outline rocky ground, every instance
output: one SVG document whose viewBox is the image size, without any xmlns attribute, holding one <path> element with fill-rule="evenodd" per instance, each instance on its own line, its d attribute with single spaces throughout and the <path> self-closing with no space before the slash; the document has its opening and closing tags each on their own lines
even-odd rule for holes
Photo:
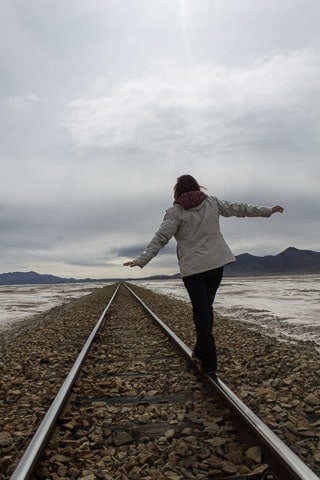
<svg viewBox="0 0 320 480">
<path fill-rule="evenodd" d="M 48 311 L 12 325 L 11 327 L 0 333 L 0 479 L 7 479 L 24 450 L 62 384 L 89 334 L 103 311 L 115 288 L 110 286 Z"/>
<path fill-rule="evenodd" d="M 278 435 L 313 470 L 320 475 L 320 356 L 313 342 L 280 341 L 273 337 L 269 337 L 255 330 L 255 326 L 221 316 L 216 311 L 214 331 L 218 352 L 218 376 Z M 149 291 L 134 287 L 151 307 L 189 346 L 193 346 L 194 338 L 191 307 L 184 302 L 167 296 L 165 301 L 159 302 L 159 295 Z"/>
<path fill-rule="evenodd" d="M 32 434 L 55 395 L 82 347 L 85 340 L 112 294 L 115 286 L 108 286 L 79 299 L 23 322 L 0 334 L 0 479 L 8 479 L 17 459 L 26 446 Z M 215 324 L 215 332 L 219 357 L 219 376 L 318 474 L 320 469 L 320 396 L 319 355 L 312 343 L 281 342 L 255 331 L 240 321 L 230 320 L 217 314 Z M 193 346 L 194 333 L 190 306 L 184 302 L 135 287 L 151 308 L 179 334 L 189 346 Z"/>
</svg>

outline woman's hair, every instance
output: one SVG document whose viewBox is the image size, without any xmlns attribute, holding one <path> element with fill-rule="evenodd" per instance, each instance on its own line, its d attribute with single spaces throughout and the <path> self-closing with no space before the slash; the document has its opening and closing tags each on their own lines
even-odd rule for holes
<svg viewBox="0 0 320 480">
<path fill-rule="evenodd" d="M 176 199 L 181 195 L 184 193 L 191 191 L 200 191 L 201 187 L 195 179 L 195 178 L 190 175 L 183 175 L 179 177 L 178 176 L 177 182 L 174 188 L 174 198 Z"/>
</svg>

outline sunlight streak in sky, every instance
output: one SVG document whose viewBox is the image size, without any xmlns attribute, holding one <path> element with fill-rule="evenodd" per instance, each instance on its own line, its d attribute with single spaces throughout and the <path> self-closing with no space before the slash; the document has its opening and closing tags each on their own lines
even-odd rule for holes
<svg viewBox="0 0 320 480">
<path fill-rule="evenodd" d="M 181 26 L 183 38 L 185 48 L 186 58 L 188 66 L 191 66 L 191 58 L 190 37 L 190 31 L 188 18 L 186 6 L 186 0 L 179 0 L 179 10 L 180 14 Z"/>
</svg>

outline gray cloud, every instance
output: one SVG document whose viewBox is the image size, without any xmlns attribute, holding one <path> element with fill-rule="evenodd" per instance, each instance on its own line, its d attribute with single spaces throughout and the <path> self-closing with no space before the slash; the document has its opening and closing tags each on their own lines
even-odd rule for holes
<svg viewBox="0 0 320 480">
<path fill-rule="evenodd" d="M 158 227 L 165 211 L 172 203 L 172 189 L 178 174 L 191 173 L 212 193 L 223 199 L 268 205 L 282 203 L 286 213 L 269 219 L 222 219 L 221 225 L 227 240 L 236 253 L 275 254 L 290 245 L 319 250 L 318 210 L 320 202 L 318 183 L 320 172 L 319 153 L 319 22 L 320 4 L 311 0 L 273 0 L 263 3 L 250 0 L 234 3 L 206 0 L 199 2 L 165 0 L 152 3 L 148 0 L 128 1 L 71 0 L 67 2 L 3 0 L 0 23 L 3 40 L 0 46 L 2 88 L 0 96 L 0 173 L 2 182 L 0 196 L 0 271 L 35 270 L 68 276 L 124 276 L 122 262 L 144 249 Z M 173 240 L 144 271 L 132 269 L 135 276 L 178 270 Z"/>
<path fill-rule="evenodd" d="M 142 76 L 111 85 L 107 81 L 100 85 L 101 94 L 93 97 L 74 101 L 69 104 L 69 118 L 67 125 L 75 142 L 82 148 L 96 146 L 106 149 L 135 149 L 141 152 L 161 152 L 192 153 L 196 155 L 252 147 L 277 151 L 293 150 L 304 147 L 315 148 L 319 146 L 319 102 L 320 92 L 317 80 L 320 70 L 317 55 L 311 51 L 304 50 L 279 54 L 262 60 L 245 69 L 224 68 L 215 66 L 198 67 L 182 70 L 171 70 L 167 73 Z"/>
<path fill-rule="evenodd" d="M 132 245 L 128 247 L 126 246 L 120 248 L 116 248 L 112 250 L 114 253 L 114 255 L 122 258 L 127 257 L 131 259 L 137 257 L 144 249 L 145 248 L 145 244 L 141 244 L 137 245 Z"/>
<path fill-rule="evenodd" d="M 115 248 L 113 251 L 115 255 L 120 257 L 123 258 L 123 257 L 134 258 L 141 254 L 144 249 L 145 249 L 146 245 L 146 243 L 142 244 L 134 245 L 128 247 L 126 246 L 118 248 Z M 167 255 L 172 255 L 172 254 L 176 255 L 176 249 L 175 245 L 173 241 L 170 241 L 163 249 L 161 253 Z"/>
</svg>

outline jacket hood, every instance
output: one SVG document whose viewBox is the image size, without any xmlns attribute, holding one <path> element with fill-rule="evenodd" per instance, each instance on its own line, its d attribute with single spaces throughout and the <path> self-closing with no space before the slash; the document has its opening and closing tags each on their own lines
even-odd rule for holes
<svg viewBox="0 0 320 480">
<path fill-rule="evenodd" d="M 204 192 L 200 191 L 190 191 L 182 194 L 176 199 L 174 203 L 176 203 L 180 205 L 185 209 L 190 209 L 199 206 L 207 197 L 207 196 Z"/>
</svg>

